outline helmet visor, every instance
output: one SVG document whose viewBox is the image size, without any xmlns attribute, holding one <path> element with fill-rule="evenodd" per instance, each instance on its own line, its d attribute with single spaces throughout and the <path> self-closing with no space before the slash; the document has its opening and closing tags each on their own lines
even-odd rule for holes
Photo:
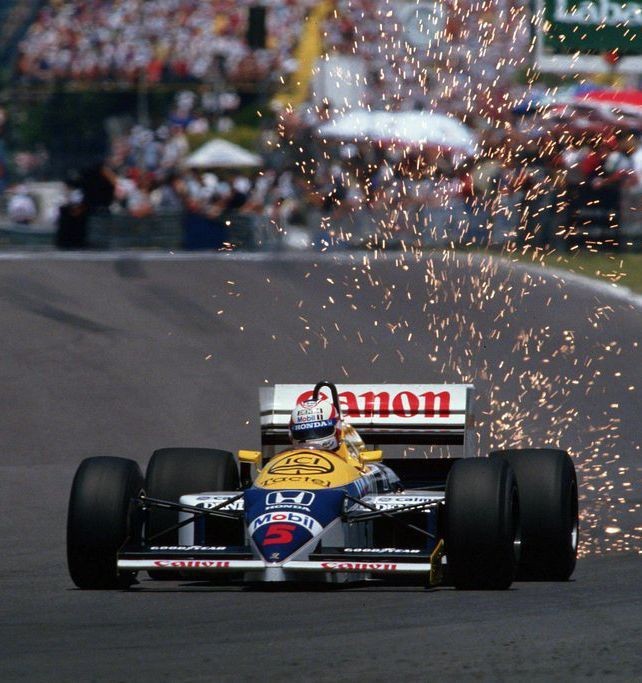
<svg viewBox="0 0 642 683">
<path fill-rule="evenodd" d="M 304 442 L 324 438 L 334 434 L 337 420 L 335 419 L 324 420 L 291 425 L 292 438 L 298 442 Z"/>
</svg>

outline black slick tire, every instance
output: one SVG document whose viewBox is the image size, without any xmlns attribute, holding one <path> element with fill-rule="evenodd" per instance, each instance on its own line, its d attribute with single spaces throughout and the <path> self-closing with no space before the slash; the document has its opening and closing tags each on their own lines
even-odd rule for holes
<svg viewBox="0 0 642 683">
<path fill-rule="evenodd" d="M 501 590 L 509 588 L 516 574 L 519 551 L 519 502 L 517 484 L 513 473 L 508 464 L 500 460 L 491 460 L 484 458 L 459 459 L 451 469 L 446 483 L 444 536 L 448 578 L 455 588 L 473 590 Z"/>
<path fill-rule="evenodd" d="M 131 514 L 131 499 L 140 494 L 143 488 L 143 477 L 138 464 L 131 460 L 113 457 L 96 457 L 86 459 L 80 464 L 73 481 L 69 503 L 67 525 L 67 555 L 69 572 L 75 585 L 82 589 L 113 589 L 126 587 L 135 582 L 136 576 L 133 572 L 119 574 L 117 568 L 117 552 L 129 536 L 137 531 L 130 528 Z"/>
<path fill-rule="evenodd" d="M 238 469 L 233 454 L 225 450 L 197 448 L 166 448 L 155 451 L 148 465 L 145 482 L 145 490 L 149 497 L 178 503 L 183 494 L 204 492 L 233 491 L 240 488 Z M 178 513 L 170 510 L 151 509 L 149 514 L 145 536 L 150 545 L 178 545 L 179 530 L 160 533 L 178 523 Z M 233 520 L 208 520 L 208 544 L 223 545 L 239 545 L 239 534 L 242 538 L 242 524 Z M 157 580 L 175 580 L 181 577 L 178 572 L 150 571 L 150 577 Z"/>
<path fill-rule="evenodd" d="M 567 581 L 575 569 L 579 536 L 578 497 L 577 477 L 573 463 L 567 452 L 562 449 L 515 449 L 495 451 L 490 454 L 490 459 L 501 459 L 509 463 L 517 479 L 520 498 L 522 529 L 521 559 L 518 574 L 519 580 Z"/>
</svg>

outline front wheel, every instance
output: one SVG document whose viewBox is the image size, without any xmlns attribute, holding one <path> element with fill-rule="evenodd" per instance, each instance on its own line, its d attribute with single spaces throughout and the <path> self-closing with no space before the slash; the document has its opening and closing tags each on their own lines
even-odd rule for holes
<svg viewBox="0 0 642 683">
<path fill-rule="evenodd" d="M 445 523 L 444 534 L 448 576 L 457 589 L 508 589 L 515 577 L 519 554 L 520 535 L 519 502 L 517 484 L 511 468 L 504 461 L 475 458 L 458 460 L 451 469 L 447 480 L 445 498 Z"/>
<path fill-rule="evenodd" d="M 185 494 L 205 492 L 234 491 L 240 487 L 238 470 L 232 453 L 215 449 L 189 448 L 166 448 L 155 451 L 147 467 L 145 490 L 149 497 L 178 503 L 181 496 Z M 165 531 L 178 523 L 178 512 L 169 510 L 153 509 L 149 515 L 147 533 L 147 539 L 163 545 L 174 545 L 178 543 L 179 533 L 177 529 Z M 227 543 L 228 539 L 219 537 L 216 544 Z M 218 525 L 224 529 L 230 527 L 222 520 Z"/>
<path fill-rule="evenodd" d="M 228 491 L 238 490 L 240 486 L 238 470 L 232 452 L 215 449 L 191 448 L 166 448 L 155 451 L 149 463 L 146 474 L 146 492 L 149 497 L 178 503 L 182 495 L 192 493 Z M 151 544 L 178 545 L 179 531 L 175 527 L 179 517 L 177 511 L 154 509 L 149 512 L 146 533 L 147 541 Z M 243 525 L 237 520 L 215 519 L 206 521 L 204 542 L 209 545 L 243 545 Z M 180 572 L 152 571 L 147 572 L 153 580 L 176 580 L 181 578 Z"/>
<path fill-rule="evenodd" d="M 566 451 L 555 449 L 511 449 L 491 452 L 490 459 L 506 460 L 515 473 L 520 496 L 522 527 L 522 551 L 518 579 L 564 581 L 569 579 L 575 568 L 579 536 L 578 495 L 577 477 L 572 460 Z"/>
<path fill-rule="evenodd" d="M 132 498 L 139 495 L 143 488 L 143 477 L 139 466 L 133 460 L 111 457 L 86 458 L 78 468 L 72 486 L 68 510 L 67 533 L 67 553 L 69 572 L 74 583 L 81 589 L 109 589 L 127 587 L 135 581 L 135 572 L 119 574 L 117 568 L 117 552 L 133 531 L 131 524 L 130 503 Z"/>
</svg>

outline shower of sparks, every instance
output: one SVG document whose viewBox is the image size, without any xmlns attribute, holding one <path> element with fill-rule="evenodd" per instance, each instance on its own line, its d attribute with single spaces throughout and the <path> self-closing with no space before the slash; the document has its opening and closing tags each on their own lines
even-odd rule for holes
<svg viewBox="0 0 642 683">
<path fill-rule="evenodd" d="M 582 537 L 579 554 L 642 550 L 642 525 L 623 525 L 623 517 L 642 513 L 634 494 L 638 472 L 621 464 L 621 453 L 620 418 L 623 401 L 633 401 L 636 389 L 625 366 L 608 377 L 606 368 L 623 353 L 622 341 L 608 332 L 613 308 L 596 300 L 584 323 L 575 329 L 554 318 L 555 305 L 569 300 L 564 280 L 551 273 L 499 268 L 497 258 L 452 249 L 477 245 L 479 236 L 462 241 L 466 223 L 476 216 L 492 216 L 497 225 L 514 226 L 513 239 L 498 240 L 504 260 L 530 259 L 545 266 L 546 251 L 535 243 L 544 220 L 565 210 L 567 198 L 561 177 L 526 176 L 515 156 L 534 149 L 549 158 L 559 143 L 578 149 L 589 139 L 557 131 L 558 140 L 544 125 L 514 129 L 507 114 L 526 101 L 539 74 L 532 68 L 532 26 L 541 21 L 523 0 L 452 0 L 434 11 L 431 28 L 394 0 L 338 0 L 324 26 L 325 62 L 338 55 L 363 58 L 370 67 L 367 73 L 335 72 L 337 91 L 346 80 L 364 86 L 357 107 L 364 110 L 405 111 L 415 108 L 442 113 L 481 131 L 471 163 L 479 162 L 474 182 L 481 188 L 464 218 L 452 202 L 454 185 L 461 182 L 467 165 L 444 148 L 418 149 L 393 138 L 378 146 L 362 136 L 338 142 L 322 137 L 303 148 L 295 133 L 301 117 L 319 122 L 338 121 L 352 108 L 347 102 L 314 99 L 302 112 L 287 105 L 280 113 L 274 147 L 299 152 L 294 163 L 321 215 L 324 236 L 316 246 L 327 261 L 338 244 L 360 246 L 364 251 L 351 251 L 352 265 L 326 278 L 313 268 L 318 297 L 297 303 L 303 334 L 297 345 L 304 354 L 331 347 L 333 338 L 366 354 L 374 370 L 390 382 L 411 351 L 425 355 L 424 381 L 473 382 L 477 391 L 477 428 L 484 449 L 545 446 L 567 449 L 574 460 L 579 477 Z M 552 318 L 517 327 L 518 312 L 532 301 L 543 299 Z M 356 329 L 345 322 L 354 310 L 370 314 L 372 329 Z M 377 261 L 393 262 L 402 274 L 394 283 L 385 282 Z M 334 325 L 316 324 L 317 309 L 337 311 Z M 611 269 L 600 274 L 616 285 L 624 275 L 616 258 Z M 500 173 L 510 176 L 505 183 L 523 189 L 519 201 L 511 202 Z M 622 401 L 603 404 L 608 387 L 619 386 Z M 536 201 L 552 188 L 560 202 L 555 206 Z M 426 35 L 420 46 L 410 37 L 410 25 Z M 362 164 L 351 163 L 356 150 L 369 149 Z M 571 235 L 570 227 L 559 224 L 556 235 L 563 240 Z M 493 244 L 493 225 L 480 225 Z M 596 252 L 602 243 L 588 240 L 587 250 Z M 416 291 L 417 273 L 423 277 L 424 289 Z M 349 367 L 336 370 L 349 381 Z M 326 180 L 326 195 L 319 192 L 320 180 Z M 545 95 L 555 96 L 557 88 L 547 88 Z M 517 86 L 517 71 L 527 85 Z M 541 111 L 540 124 L 551 114 Z M 638 348 L 633 339 L 627 351 Z"/>
<path fill-rule="evenodd" d="M 423 291 L 419 293 L 409 275 L 386 283 L 373 263 L 374 255 L 354 255 L 354 265 L 333 278 L 334 299 L 343 303 L 336 313 L 337 322 L 347 319 L 354 299 L 372 312 L 371 328 L 387 331 L 383 338 L 345 323 L 315 324 L 317 307 L 326 308 L 327 298 L 307 301 L 301 350 L 313 359 L 315 350 L 331 348 L 333 339 L 358 351 L 367 346 L 371 367 L 388 381 L 396 381 L 395 368 L 402 366 L 408 353 L 424 350 L 425 364 L 422 382 L 473 382 L 477 392 L 476 427 L 483 452 L 497 448 L 526 447 L 548 447 L 568 449 L 578 471 L 582 530 L 580 555 L 642 550 L 641 527 L 624 532 L 623 515 L 642 515 L 640 503 L 632 501 L 634 469 L 620 464 L 619 403 L 602 403 L 608 384 L 617 383 L 623 394 L 627 387 L 626 371 L 607 374 L 602 365 L 623 352 L 619 341 L 605 337 L 612 307 L 597 303 L 585 323 L 577 329 L 543 323 L 527 327 L 516 325 L 518 310 L 539 294 L 538 289 L 553 276 L 511 272 L 499 268 L 495 258 L 446 250 L 423 255 L 388 252 L 380 255 L 407 275 L 409 270 L 425 273 Z M 566 298 L 564 281 L 553 278 L 557 299 Z M 349 369 L 342 366 L 336 370 L 349 381 Z M 376 292 L 375 296 L 358 296 L 367 288 Z"/>
</svg>

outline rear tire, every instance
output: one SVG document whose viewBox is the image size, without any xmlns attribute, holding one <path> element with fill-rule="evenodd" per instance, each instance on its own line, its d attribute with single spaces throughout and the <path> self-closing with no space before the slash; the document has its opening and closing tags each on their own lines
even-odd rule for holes
<svg viewBox="0 0 642 683">
<path fill-rule="evenodd" d="M 504 461 L 475 458 L 458 460 L 452 467 L 447 480 L 445 498 L 445 518 L 444 533 L 448 575 L 455 588 L 473 590 L 501 590 L 509 588 L 515 576 L 518 562 L 520 533 L 518 489 L 514 474 Z"/>
<path fill-rule="evenodd" d="M 518 579 L 531 580 L 567 581 L 575 569 L 579 536 L 578 497 L 577 477 L 573 463 L 566 451 L 555 449 L 513 449 L 496 451 L 490 454 L 490 459 L 502 459 L 509 463 L 516 476 L 520 497 L 522 528 L 522 548 Z"/>
<path fill-rule="evenodd" d="M 136 531 L 130 528 L 131 518 L 131 499 L 140 494 L 143 488 L 143 477 L 138 464 L 131 460 L 112 457 L 95 457 L 86 459 L 80 465 L 74 478 L 69 502 L 67 528 L 67 555 L 69 572 L 75 585 L 83 589 L 112 589 L 126 587 L 135 582 L 135 571 L 119 574 L 117 568 L 117 552 L 129 536 Z"/>
<path fill-rule="evenodd" d="M 229 491 L 238 490 L 240 486 L 239 475 L 233 454 L 228 451 L 213 449 L 191 448 L 168 448 L 155 451 L 149 463 L 146 474 L 145 489 L 149 497 L 178 503 L 181 496 L 190 493 Z M 150 542 L 151 537 L 178 523 L 178 513 L 174 511 L 153 509 L 149 513 L 146 533 L 146 537 L 152 545 L 178 545 L 179 533 L 177 529 L 163 534 Z M 239 545 L 239 530 L 242 539 L 242 527 L 240 522 L 216 519 L 208 521 L 210 526 L 215 526 L 212 545 Z M 156 580 L 176 580 L 181 578 L 179 572 L 149 571 L 150 577 Z"/>
</svg>

